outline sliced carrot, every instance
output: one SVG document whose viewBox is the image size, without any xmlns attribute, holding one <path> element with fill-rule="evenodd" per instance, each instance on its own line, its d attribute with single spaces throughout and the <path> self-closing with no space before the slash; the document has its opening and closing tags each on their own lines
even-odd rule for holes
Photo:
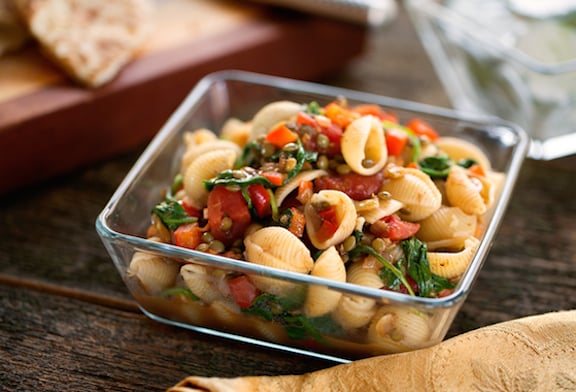
<svg viewBox="0 0 576 392">
<path fill-rule="evenodd" d="M 297 115 L 296 120 L 297 124 L 308 125 L 312 127 L 316 127 L 318 125 L 313 116 L 307 113 L 303 112 L 299 112 Z"/>
<path fill-rule="evenodd" d="M 414 118 L 406 124 L 407 128 L 411 129 L 417 136 L 426 136 L 429 140 L 434 141 L 438 139 L 439 135 L 435 129 L 431 125 L 424 121 L 418 118 Z"/>
<path fill-rule="evenodd" d="M 348 126 L 351 122 L 360 117 L 360 114 L 352 111 L 342 106 L 336 102 L 332 102 L 324 107 L 324 115 L 328 118 L 334 123 L 344 128 Z"/>
<path fill-rule="evenodd" d="M 483 167 L 479 164 L 474 164 L 468 168 L 468 170 L 471 174 L 484 177 L 486 176 L 486 173 Z"/>
<path fill-rule="evenodd" d="M 309 199 L 313 193 L 313 185 L 312 181 L 301 181 L 299 184 L 298 188 L 297 199 L 300 203 L 305 204 Z"/>
<path fill-rule="evenodd" d="M 279 148 L 284 146 L 289 143 L 295 142 L 298 138 L 297 134 L 289 129 L 285 124 L 280 124 L 271 130 L 266 136 L 265 141 Z"/>
<path fill-rule="evenodd" d="M 281 186 L 283 183 L 285 177 L 284 174 L 277 172 L 271 171 L 267 171 L 269 172 L 265 172 L 261 173 L 261 176 L 265 178 L 273 185 L 277 186 Z"/>
<path fill-rule="evenodd" d="M 288 229 L 291 233 L 300 238 L 303 234 L 306 223 L 306 219 L 304 213 L 295 207 L 291 207 L 290 209 L 292 213 Z"/>
</svg>

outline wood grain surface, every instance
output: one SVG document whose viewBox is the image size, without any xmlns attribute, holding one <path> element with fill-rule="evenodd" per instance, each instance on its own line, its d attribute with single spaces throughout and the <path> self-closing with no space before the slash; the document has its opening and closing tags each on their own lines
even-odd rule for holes
<svg viewBox="0 0 576 392">
<path fill-rule="evenodd" d="M 145 146 L 139 145 L 129 151 L 58 177 L 0 196 L 0 390 L 17 391 L 119 391 L 164 390 L 187 375 L 216 376 L 298 374 L 332 366 L 331 362 L 236 343 L 160 324 L 143 316 L 130 297 L 94 229 L 95 218 Z M 576 200 L 573 183 L 576 176 L 576 158 L 570 157 L 555 162 L 526 161 L 495 243 L 468 299 L 457 316 L 448 334 L 452 336 L 490 324 L 523 316 L 576 307 Z M 396 21 L 386 28 L 372 31 L 364 54 L 350 64 L 317 80 L 325 83 L 443 106 L 449 103 L 405 14 L 401 13 Z"/>
</svg>

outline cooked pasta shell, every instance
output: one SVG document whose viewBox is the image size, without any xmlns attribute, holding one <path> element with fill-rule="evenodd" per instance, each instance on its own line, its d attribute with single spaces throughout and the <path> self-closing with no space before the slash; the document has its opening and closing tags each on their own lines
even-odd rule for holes
<svg viewBox="0 0 576 392">
<path fill-rule="evenodd" d="M 457 162 L 463 159 L 472 159 L 479 163 L 483 168 L 487 172 L 491 171 L 491 165 L 489 160 L 485 153 L 476 145 L 462 138 L 443 136 L 438 138 L 435 144 L 454 161 Z"/>
<path fill-rule="evenodd" d="M 240 147 L 232 141 L 218 139 L 213 141 L 191 146 L 187 148 L 182 158 L 181 165 L 181 173 L 184 174 L 189 165 L 196 159 L 211 151 L 222 150 L 229 150 L 231 154 L 238 156 L 241 151 Z"/>
<path fill-rule="evenodd" d="M 269 226 L 258 230 L 249 235 L 244 239 L 246 260 L 253 263 L 275 268 L 282 270 L 307 274 L 312 269 L 314 262 L 306 245 L 297 237 L 288 230 L 282 227 L 274 226 Z M 251 278 L 255 285 L 262 291 L 277 295 L 285 295 L 298 286 L 290 282 L 260 276 L 252 274 Z"/>
<path fill-rule="evenodd" d="M 296 190 L 299 186 L 302 181 L 312 181 L 317 178 L 328 174 L 325 170 L 321 170 L 309 170 L 303 171 L 299 173 L 292 179 L 287 183 L 280 187 L 275 191 L 275 197 L 277 205 L 280 206 L 289 194 Z"/>
<path fill-rule="evenodd" d="M 264 321 L 256 318 L 252 318 L 249 322 L 249 327 L 251 332 L 256 334 L 258 337 L 268 341 L 282 344 L 286 344 L 290 342 L 290 339 L 286 331 L 285 327 L 273 321 Z"/>
<path fill-rule="evenodd" d="M 403 307 L 393 306 L 382 306 L 375 314 L 370 323 L 367 335 L 369 342 L 390 353 L 404 352 L 410 349 L 422 348 L 428 344 L 431 332 L 428 315 L 417 310 Z"/>
<path fill-rule="evenodd" d="M 196 158 L 186 169 L 183 180 L 185 193 L 194 208 L 202 209 L 206 204 L 208 196 L 208 192 L 202 182 L 212 178 L 222 171 L 227 170 L 232 168 L 237 156 L 228 149 L 209 151 Z"/>
<path fill-rule="evenodd" d="M 373 299 L 361 296 L 343 294 L 337 306 L 332 313 L 332 317 L 343 329 L 348 330 L 360 328 L 368 324 L 376 311 L 375 299 Z"/>
<path fill-rule="evenodd" d="M 382 191 L 386 191 L 391 194 L 393 199 L 400 201 L 404 206 L 399 212 L 399 216 L 404 220 L 415 222 L 426 218 L 439 208 L 442 202 L 442 195 L 434 183 L 428 175 L 418 169 L 412 168 L 398 168 L 398 174 L 385 180 L 381 188 Z"/>
<path fill-rule="evenodd" d="M 166 289 L 174 286 L 178 272 L 179 264 L 160 256 L 149 253 L 136 251 L 132 257 L 127 273 L 130 278 L 135 278 L 140 287 L 144 289 L 148 294 L 155 295 Z"/>
<path fill-rule="evenodd" d="M 193 131 L 186 131 L 182 137 L 186 148 L 188 148 L 210 142 L 216 141 L 218 137 L 215 133 L 210 130 L 206 128 L 200 128 Z"/>
<path fill-rule="evenodd" d="M 229 118 L 224 124 L 221 130 L 220 137 L 225 140 L 233 141 L 237 146 L 243 147 L 247 142 L 251 136 L 251 132 L 252 126 L 250 122 L 245 122 L 236 118 Z"/>
<path fill-rule="evenodd" d="M 479 246 L 480 242 L 476 237 L 469 237 L 464 242 L 464 248 L 458 252 L 428 252 L 428 259 L 430 267 L 432 273 L 450 279 L 459 277 L 465 272 L 474 256 Z"/>
<path fill-rule="evenodd" d="M 288 121 L 297 115 L 297 113 L 304 109 L 302 105 L 291 101 L 277 101 L 268 104 L 261 108 L 254 116 L 252 120 L 251 140 L 257 139 L 259 137 L 268 133 L 271 128 L 278 123 L 284 121 Z"/>
<path fill-rule="evenodd" d="M 308 290 L 307 296 L 303 308 L 305 314 L 309 317 L 318 317 L 326 314 L 330 312 L 337 306 L 342 294 L 341 292 L 324 287 L 315 285 L 311 285 Z M 316 261 L 311 271 L 311 275 L 339 282 L 346 282 L 346 270 L 343 262 L 336 248 L 333 246 L 323 252 Z"/>
<path fill-rule="evenodd" d="M 421 240 L 427 242 L 429 251 L 442 247 L 460 249 L 463 247 L 465 239 L 475 234 L 478 221 L 476 216 L 464 213 L 459 207 L 442 206 L 427 218 L 419 222 L 420 228 L 416 235 Z"/>
<path fill-rule="evenodd" d="M 403 208 L 404 204 L 397 200 L 390 198 L 388 199 L 378 199 L 378 207 L 374 209 L 359 212 L 359 216 L 360 215 L 365 218 L 365 221 L 370 224 L 372 224 L 377 221 L 384 217 L 389 216 L 399 211 Z"/>
<path fill-rule="evenodd" d="M 387 161 L 388 154 L 382 124 L 376 117 L 369 115 L 358 118 L 347 126 L 342 136 L 341 143 L 341 149 L 344 159 L 349 167 L 355 172 L 362 175 L 372 175 L 383 169 Z"/>
<path fill-rule="evenodd" d="M 383 283 L 378 274 L 381 264 L 377 261 L 373 263 L 369 262 L 365 263 L 361 262 L 356 262 L 348 267 L 347 276 L 347 281 L 350 283 L 368 287 L 380 289 L 383 285 Z"/>
<path fill-rule="evenodd" d="M 447 199 L 450 204 L 458 207 L 467 214 L 480 215 L 485 213 L 492 201 L 493 197 L 493 192 L 491 188 L 491 184 L 485 178 L 476 176 L 469 176 L 464 168 L 457 166 L 453 166 L 448 175 L 445 186 Z"/>
<path fill-rule="evenodd" d="M 215 319 L 219 325 L 226 326 L 234 326 L 238 327 L 243 325 L 243 317 L 240 308 L 236 303 L 230 301 L 220 300 L 216 300 L 210 304 L 208 312 L 210 312 Z"/>
<path fill-rule="evenodd" d="M 343 241 L 352 233 L 355 227 L 357 215 L 352 199 L 343 192 L 334 190 L 323 190 L 314 194 L 305 205 L 304 212 L 306 219 L 306 228 L 309 239 L 316 248 L 321 249 L 326 249 Z M 338 227 L 332 236 L 326 237 L 320 230 L 322 223 L 317 211 L 317 207 L 321 205 L 324 206 L 328 205 L 335 208 L 336 222 Z"/>
<path fill-rule="evenodd" d="M 224 298 L 214 285 L 208 269 L 204 266 L 193 264 L 186 264 L 181 267 L 180 272 L 183 281 L 188 289 L 195 295 L 201 299 L 204 303 L 209 304 L 218 299 Z"/>
<path fill-rule="evenodd" d="M 345 329 L 350 329 L 359 328 L 369 323 L 376 310 L 376 300 L 372 298 L 354 295 L 350 295 L 344 294 L 340 300 L 337 307 L 332 313 L 333 318 Z M 347 276 L 347 282 L 354 284 L 375 288 L 382 288 L 383 284 L 375 268 L 363 268 L 362 262 L 357 262 L 348 267 Z"/>
</svg>

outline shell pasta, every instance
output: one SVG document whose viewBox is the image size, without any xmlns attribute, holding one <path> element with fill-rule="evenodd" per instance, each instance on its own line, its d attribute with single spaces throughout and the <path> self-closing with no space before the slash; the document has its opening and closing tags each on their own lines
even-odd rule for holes
<svg viewBox="0 0 576 392">
<path fill-rule="evenodd" d="M 218 129 L 200 128 L 183 133 L 181 155 L 175 158 L 173 181 L 153 207 L 147 237 L 169 244 L 234 259 L 257 267 L 229 270 L 180 259 L 169 260 L 139 252 L 134 254 L 129 276 L 140 288 L 144 297 L 173 304 L 172 310 L 183 320 L 204 320 L 202 326 L 230 328 L 265 340 L 305 347 L 311 343 L 329 351 L 345 340 L 360 356 L 403 351 L 423 346 L 438 332 L 432 331 L 434 312 L 398 305 L 377 293 L 394 292 L 393 298 L 418 297 L 434 299 L 452 295 L 478 251 L 486 214 L 492 206 L 502 175 L 493 170 L 488 156 L 466 139 L 442 136 L 442 131 L 418 119 L 400 123 L 395 115 L 376 105 L 351 105 L 342 97 L 327 103 L 279 101 L 267 104 L 246 119 L 230 118 Z M 367 297 L 341 289 L 345 284 L 371 292 Z M 293 279 L 294 274 L 309 274 L 311 283 L 305 285 Z M 278 279 L 278 271 L 293 278 Z"/>
</svg>

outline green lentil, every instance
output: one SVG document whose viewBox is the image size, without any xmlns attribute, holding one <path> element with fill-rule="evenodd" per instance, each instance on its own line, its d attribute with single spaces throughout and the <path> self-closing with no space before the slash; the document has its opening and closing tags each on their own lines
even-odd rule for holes
<svg viewBox="0 0 576 392">
<path fill-rule="evenodd" d="M 378 237 L 373 240 L 371 244 L 374 249 L 375 250 L 379 253 L 383 252 L 385 249 L 386 245 L 383 239 Z"/>
<path fill-rule="evenodd" d="M 327 170 L 329 169 L 329 162 L 330 164 L 328 157 L 325 155 L 320 155 L 316 163 L 318 169 Z"/>
<path fill-rule="evenodd" d="M 336 171 L 340 174 L 344 175 L 345 174 L 349 174 L 351 171 L 350 167 L 346 164 L 340 164 L 336 167 Z"/>
<path fill-rule="evenodd" d="M 201 235 L 201 240 L 206 243 L 209 243 L 214 240 L 214 236 L 209 232 L 203 232 L 202 237 Z"/>
<path fill-rule="evenodd" d="M 228 231 L 232 228 L 233 222 L 231 218 L 227 216 L 226 216 L 222 218 L 220 226 L 220 229 L 225 232 Z"/>
<path fill-rule="evenodd" d="M 326 135 L 322 134 L 319 134 L 317 137 L 317 144 L 319 148 L 324 149 L 328 148 L 330 143 L 330 139 Z"/>
<path fill-rule="evenodd" d="M 343 249 L 345 252 L 349 252 L 351 250 L 356 247 L 356 239 L 354 236 L 350 236 L 346 238 L 343 243 Z"/>
<path fill-rule="evenodd" d="M 222 242 L 218 240 L 215 240 L 210 243 L 209 248 L 214 251 L 218 253 L 222 253 L 226 250 L 225 246 Z"/>
</svg>

